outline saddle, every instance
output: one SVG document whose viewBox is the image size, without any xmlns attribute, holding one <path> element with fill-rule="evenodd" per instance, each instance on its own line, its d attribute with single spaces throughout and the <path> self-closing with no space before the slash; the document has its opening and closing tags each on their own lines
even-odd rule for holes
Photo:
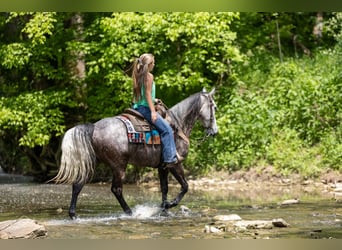
<svg viewBox="0 0 342 250">
<path fill-rule="evenodd" d="M 152 125 L 144 118 L 142 114 L 135 110 L 131 108 L 129 108 L 125 110 L 121 115 L 126 117 L 132 123 L 132 127 L 133 125 L 135 131 L 140 132 L 144 132 L 153 130 L 152 129 Z"/>
<path fill-rule="evenodd" d="M 138 143 L 147 144 L 160 145 L 161 143 L 160 136 L 158 132 L 153 125 L 150 124 L 142 115 L 142 114 L 135 110 L 128 107 L 123 113 L 115 117 L 120 120 L 126 125 L 127 131 L 128 141 L 131 143 Z"/>
<path fill-rule="evenodd" d="M 120 115 L 115 117 L 122 121 L 126 126 L 128 139 L 130 143 L 139 143 L 160 145 L 161 143 L 159 132 L 144 118 L 142 114 L 132 108 L 128 108 Z M 182 139 L 185 143 L 189 145 L 189 140 L 182 130 L 178 129 L 178 128 L 174 123 L 169 114 L 167 106 L 159 99 L 156 102 L 155 107 L 156 111 L 168 122 L 169 122 L 175 134 Z"/>
</svg>

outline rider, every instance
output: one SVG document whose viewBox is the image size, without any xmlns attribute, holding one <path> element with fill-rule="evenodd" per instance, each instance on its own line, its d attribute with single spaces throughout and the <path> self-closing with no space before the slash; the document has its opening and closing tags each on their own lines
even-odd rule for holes
<svg viewBox="0 0 342 250">
<path fill-rule="evenodd" d="M 132 76 L 133 80 L 133 108 L 139 112 L 144 116 L 147 121 L 154 125 L 159 133 L 161 138 L 162 148 L 163 166 L 167 167 L 176 164 L 178 161 L 174 138 L 173 135 L 173 131 L 168 122 L 162 118 L 160 114 L 155 110 L 154 104 L 156 99 L 155 96 L 155 84 L 153 74 L 150 72 L 153 70 L 155 63 L 153 54 L 145 53 L 135 60 L 133 67 L 133 72 Z"/>
</svg>

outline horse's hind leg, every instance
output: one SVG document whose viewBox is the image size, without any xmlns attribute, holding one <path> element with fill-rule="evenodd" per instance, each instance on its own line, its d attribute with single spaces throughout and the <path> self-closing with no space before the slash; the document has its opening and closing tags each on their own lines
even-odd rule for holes
<svg viewBox="0 0 342 250">
<path fill-rule="evenodd" d="M 69 210 L 69 215 L 71 219 L 76 219 L 76 205 L 78 197 L 84 185 L 83 183 L 79 184 L 78 183 L 74 183 L 72 186 L 72 196 L 70 205 Z"/>
<path fill-rule="evenodd" d="M 114 172 L 112 182 L 111 190 L 119 202 L 122 208 L 126 214 L 131 215 L 132 215 L 132 212 L 130 208 L 127 204 L 122 194 L 122 175 L 119 173 L 115 173 L 115 170 Z"/>
</svg>

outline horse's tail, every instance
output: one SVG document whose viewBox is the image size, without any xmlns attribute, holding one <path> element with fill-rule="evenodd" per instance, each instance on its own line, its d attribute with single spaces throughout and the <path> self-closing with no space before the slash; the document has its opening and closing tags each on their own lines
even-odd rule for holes
<svg viewBox="0 0 342 250">
<path fill-rule="evenodd" d="M 60 168 L 58 174 L 51 180 L 57 183 L 66 183 L 70 184 L 75 183 L 85 183 L 90 180 L 93 176 L 96 163 L 96 157 L 95 152 L 92 145 L 92 136 L 94 129 L 94 124 L 82 124 L 74 127 L 68 130 L 65 134 L 63 138 L 61 148 L 62 152 Z"/>
</svg>

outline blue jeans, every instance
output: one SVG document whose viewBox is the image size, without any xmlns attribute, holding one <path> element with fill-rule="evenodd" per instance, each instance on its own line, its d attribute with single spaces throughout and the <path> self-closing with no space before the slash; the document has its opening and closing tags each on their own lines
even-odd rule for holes
<svg viewBox="0 0 342 250">
<path fill-rule="evenodd" d="M 162 146 L 162 152 L 163 162 L 166 163 L 174 162 L 177 158 L 176 153 L 176 148 L 174 140 L 173 131 L 171 127 L 167 121 L 165 120 L 157 113 L 158 117 L 156 121 L 152 124 L 151 117 L 151 112 L 149 108 L 150 107 L 140 106 L 139 106 L 135 109 L 142 114 L 149 123 L 154 125 L 160 135 Z"/>
</svg>

